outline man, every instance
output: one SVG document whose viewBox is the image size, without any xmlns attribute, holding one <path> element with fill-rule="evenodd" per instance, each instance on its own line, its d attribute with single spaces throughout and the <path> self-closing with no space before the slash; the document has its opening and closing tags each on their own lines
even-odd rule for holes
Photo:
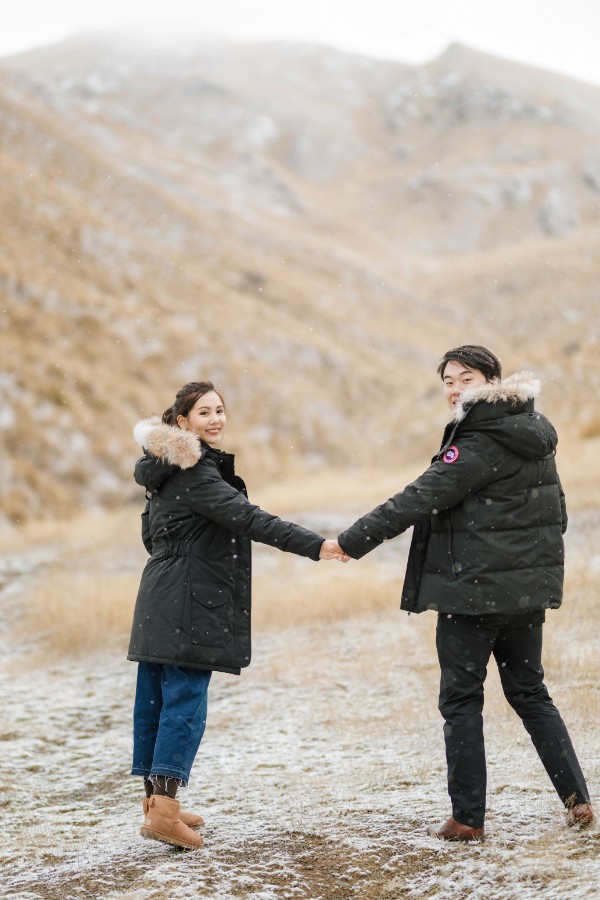
<svg viewBox="0 0 600 900">
<path fill-rule="evenodd" d="M 526 372 L 502 380 L 499 360 L 483 346 L 466 345 L 447 352 L 437 368 L 453 418 L 444 431 L 441 447 L 426 472 L 409 486 L 361 518 L 337 539 L 342 550 L 355 560 L 414 525 L 400 608 L 416 614 L 429 609 L 438 612 L 437 647 L 441 671 L 439 707 L 443 717 L 452 815 L 443 825 L 428 830 L 436 837 L 456 842 L 484 838 L 486 771 L 483 731 L 483 685 L 490 654 L 496 659 L 505 696 L 525 726 L 567 812 L 567 824 L 585 827 L 595 821 L 586 785 L 565 725 L 544 684 L 541 661 L 542 629 L 546 609 L 561 606 L 563 573 L 563 535 L 567 522 L 564 497 L 555 465 L 556 432 L 550 422 L 534 410 L 534 398 L 539 392 L 539 383 Z"/>
</svg>

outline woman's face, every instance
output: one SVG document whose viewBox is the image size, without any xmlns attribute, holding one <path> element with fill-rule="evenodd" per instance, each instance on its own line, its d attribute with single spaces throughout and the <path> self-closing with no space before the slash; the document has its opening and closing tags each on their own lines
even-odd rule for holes
<svg viewBox="0 0 600 900">
<path fill-rule="evenodd" d="M 479 369 L 472 369 L 467 366 L 455 361 L 449 361 L 445 367 L 443 375 L 443 389 L 446 400 L 453 413 L 460 400 L 462 392 L 470 388 L 482 386 L 488 383 L 484 374 Z"/>
<path fill-rule="evenodd" d="M 179 416 L 177 420 L 179 426 L 192 432 L 209 445 L 218 445 L 222 436 L 226 422 L 226 416 L 223 402 L 216 392 L 210 391 L 199 398 L 190 411 L 187 417 Z"/>
</svg>

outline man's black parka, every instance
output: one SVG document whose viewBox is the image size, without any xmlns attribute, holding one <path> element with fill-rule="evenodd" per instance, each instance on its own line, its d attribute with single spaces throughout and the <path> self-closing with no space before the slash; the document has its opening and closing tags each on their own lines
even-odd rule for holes
<svg viewBox="0 0 600 900">
<path fill-rule="evenodd" d="M 251 540 L 317 560 L 324 537 L 268 513 L 248 501 L 244 481 L 235 475 L 233 455 L 209 447 L 188 431 L 165 425 L 157 419 L 139 423 L 134 433 L 147 452 L 136 464 L 135 480 L 146 488 L 148 499 L 142 518 L 142 538 L 150 556 L 143 573 L 134 614 L 128 659 L 237 673 L 249 664 L 251 655 Z"/>
<path fill-rule="evenodd" d="M 429 610 L 458 614 L 515 613 L 559 607 L 562 599 L 564 553 L 562 536 L 567 524 L 564 498 L 555 464 L 556 433 L 549 420 L 534 411 L 533 399 L 539 391 L 539 383 L 526 372 L 464 392 L 454 420 L 446 428 L 441 447 L 426 472 L 402 491 L 366 515 L 338 537 L 341 548 L 356 560 L 383 542 L 414 526 L 400 608 L 414 613 Z"/>
</svg>

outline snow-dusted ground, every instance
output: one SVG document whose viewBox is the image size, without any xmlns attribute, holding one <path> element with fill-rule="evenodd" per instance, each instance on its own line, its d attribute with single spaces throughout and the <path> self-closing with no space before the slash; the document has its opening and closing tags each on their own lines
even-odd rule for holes
<svg viewBox="0 0 600 900">
<path fill-rule="evenodd" d="M 16 646 L 5 622 L 19 610 L 21 574 L 44 560 L 42 555 L 4 560 L 0 569 L 3 657 L 7 667 L 0 686 L 0 896 L 18 900 L 93 898 L 128 900 L 320 898 L 330 900 L 416 897 L 514 900 L 600 897 L 600 834 L 597 827 L 581 833 L 565 828 L 561 807 L 519 722 L 500 697 L 494 672 L 486 697 L 489 774 L 487 841 L 481 845 L 447 845 L 427 836 L 425 827 L 449 815 L 440 717 L 436 709 L 437 673 L 433 644 L 434 616 L 409 617 L 394 610 L 328 624 L 254 635 L 254 662 L 239 678 L 217 674 L 211 684 L 207 732 L 187 790 L 179 792 L 184 806 L 204 814 L 206 847 L 191 854 L 141 839 L 141 780 L 129 777 L 131 705 L 136 665 L 125 661 L 123 646 L 88 658 L 32 668 L 27 646 Z M 579 718 L 571 733 L 594 793 L 600 769 L 597 723 Z M 553 694 L 569 724 L 568 689 L 552 684 Z"/>
</svg>

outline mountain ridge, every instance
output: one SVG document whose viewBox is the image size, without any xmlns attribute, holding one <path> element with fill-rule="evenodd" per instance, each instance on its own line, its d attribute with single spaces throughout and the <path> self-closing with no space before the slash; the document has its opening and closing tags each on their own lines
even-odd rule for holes
<svg viewBox="0 0 600 900">
<path fill-rule="evenodd" d="M 0 249 L 2 446 L 8 462 L 0 499 L 7 520 L 118 502 L 134 493 L 129 474 L 135 451 L 129 431 L 135 419 L 163 408 L 183 381 L 213 375 L 235 411 L 230 440 L 240 448 L 244 468 L 260 481 L 329 465 L 362 469 L 432 452 L 428 422 L 439 419 L 434 367 L 447 346 L 474 340 L 494 345 L 509 367 L 536 367 L 548 383 L 547 407 L 573 442 L 598 440 L 599 422 L 580 397 L 579 381 L 595 373 L 598 331 L 600 157 L 597 116 L 587 117 L 588 85 L 566 102 L 561 89 L 554 102 L 544 73 L 517 92 L 512 61 L 494 84 L 483 69 L 500 70 L 466 48 L 451 49 L 429 65 L 413 68 L 319 48 L 213 46 L 210 55 L 182 50 L 181 70 L 165 65 L 165 55 L 141 60 L 126 47 L 127 69 L 114 71 L 114 44 L 74 41 L 0 61 L 0 170 L 5 186 L 0 205 L 6 236 Z M 23 431 L 20 410 L 41 408 L 43 414 Z M 364 430 L 362 406 L 368 395 L 370 429 Z M 479 62 L 479 73 L 457 72 L 457 59 L 468 68 Z M 261 441 L 259 465 L 247 442 Z"/>
</svg>

